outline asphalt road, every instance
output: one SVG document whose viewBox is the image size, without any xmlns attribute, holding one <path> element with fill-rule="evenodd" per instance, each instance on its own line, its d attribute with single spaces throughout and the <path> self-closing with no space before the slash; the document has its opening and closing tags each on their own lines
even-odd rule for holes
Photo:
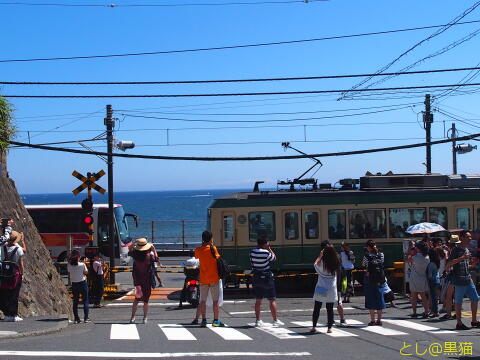
<svg viewBox="0 0 480 360">
<path fill-rule="evenodd" d="M 228 292 L 220 317 L 227 327 L 219 329 L 189 325 L 196 309 L 187 307 L 179 309 L 175 297 L 178 293 L 173 292 L 169 297 L 152 300 L 148 324 L 128 324 L 131 300 L 127 298 L 110 302 L 104 309 L 91 309 L 92 324 L 70 325 L 62 332 L 49 335 L 0 341 L 0 359 L 38 358 L 43 359 L 77 359 L 81 358 L 110 359 L 139 359 L 172 357 L 177 358 L 200 358 L 249 359 L 254 358 L 293 359 L 303 357 L 307 359 L 406 359 L 411 358 L 422 359 L 471 358 L 480 354 L 478 340 L 480 328 L 461 332 L 453 330 L 456 322 L 407 318 L 411 310 L 406 299 L 397 300 L 398 308 L 387 308 L 383 327 L 366 327 L 369 320 L 367 311 L 363 309 L 363 297 L 353 298 L 353 302 L 345 305 L 348 326 L 334 328 L 332 334 L 325 334 L 326 329 L 319 326 L 320 334 L 309 334 L 313 302 L 310 297 L 285 296 L 278 300 L 280 318 L 286 325 L 277 328 L 270 326 L 254 329 L 253 298 L 244 289 Z M 184 278 L 180 274 L 163 275 L 168 288 L 179 287 Z M 264 322 L 271 323 L 271 318 L 265 303 L 262 315 Z M 128 273 L 117 277 L 128 287 Z M 326 312 L 322 309 L 320 323 L 326 323 Z M 405 346 L 404 353 L 413 355 L 400 355 L 400 349 Z M 140 306 L 137 320 L 142 318 Z M 207 317 L 212 320 L 210 309 Z"/>
</svg>

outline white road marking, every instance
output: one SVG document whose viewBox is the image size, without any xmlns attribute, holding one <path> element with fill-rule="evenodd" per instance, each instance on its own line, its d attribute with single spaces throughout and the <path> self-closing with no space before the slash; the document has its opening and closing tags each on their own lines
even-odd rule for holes
<svg viewBox="0 0 480 360">
<path fill-rule="evenodd" d="M 139 340 L 139 334 L 137 330 L 137 328 L 135 324 L 112 324 L 111 328 L 110 337 L 111 340 Z"/>
<path fill-rule="evenodd" d="M 15 331 L 0 331 L 0 337 L 5 336 L 14 335 L 18 333 Z"/>
<path fill-rule="evenodd" d="M 128 353 L 116 352 L 85 352 L 63 351 L 0 351 L 0 357 L 7 357 L 7 359 L 12 356 L 35 357 L 48 357 L 52 358 L 61 357 L 72 357 L 77 358 L 81 357 L 106 358 L 169 358 L 192 357 L 232 357 L 236 356 L 247 357 L 269 357 L 282 356 L 286 357 L 311 356 L 311 353 L 307 352 L 208 352 L 162 353 L 150 353 L 132 352 Z"/>
<path fill-rule="evenodd" d="M 133 294 L 134 293 L 134 289 L 133 289 L 130 291 L 125 295 L 117 299 L 116 300 L 116 301 L 120 301 L 127 297 L 128 296 Z"/>
<path fill-rule="evenodd" d="M 445 330 L 419 323 L 406 320 L 396 319 L 382 319 L 383 322 L 399 326 L 420 331 L 426 331 L 439 334 L 455 334 L 458 332 L 450 330 Z"/>
<path fill-rule="evenodd" d="M 149 304 L 150 308 L 152 306 L 178 306 L 179 303 L 177 302 L 167 302 L 163 303 L 151 302 Z M 106 305 L 106 306 L 111 307 L 131 306 L 133 302 L 123 302 L 121 303 L 111 303 Z M 228 300 L 230 301 L 224 301 L 224 303 L 238 304 L 239 303 L 244 303 L 247 301 L 232 301 Z"/>
<path fill-rule="evenodd" d="M 197 340 L 193 334 L 187 329 L 181 325 L 177 324 L 158 324 L 158 325 L 163 332 L 169 341 L 170 340 Z"/>
<path fill-rule="evenodd" d="M 346 319 L 347 324 L 350 325 L 356 325 L 363 330 L 364 330 L 375 333 L 381 335 L 389 336 L 402 335 L 407 335 L 409 334 L 403 332 L 387 328 L 385 328 L 381 326 L 367 326 L 365 325 L 361 322 L 357 320 L 350 319 Z"/>
<path fill-rule="evenodd" d="M 332 328 L 332 333 L 326 333 L 327 329 L 327 326 L 325 326 L 321 325 L 316 327 L 318 331 L 332 337 L 353 337 L 358 336 L 358 335 L 351 333 L 335 327 Z M 313 327 L 312 326 L 312 322 L 310 321 L 301 321 L 295 322 L 294 320 L 293 324 L 304 327 L 309 328 Z"/>
<path fill-rule="evenodd" d="M 300 309 L 282 310 L 278 310 L 276 311 L 280 313 L 299 312 L 312 312 L 313 310 L 313 308 L 309 308 L 311 309 Z M 249 314 L 253 314 L 256 312 L 254 311 L 240 311 L 236 312 L 230 312 L 228 313 L 234 315 Z M 344 310 L 352 310 L 355 308 L 349 307 L 344 307 Z M 261 313 L 270 313 L 270 311 L 268 310 L 262 310 Z"/>
<path fill-rule="evenodd" d="M 227 326 L 223 327 L 213 327 L 210 323 L 206 326 L 225 340 L 253 340 L 250 337 L 237 330 Z"/>
<path fill-rule="evenodd" d="M 265 325 L 260 327 L 256 327 L 256 329 L 258 329 L 267 333 L 277 338 L 282 339 L 297 339 L 304 338 L 306 337 L 302 335 L 288 329 L 284 327 L 274 327 L 269 324 L 265 324 Z M 250 326 L 254 327 L 254 326 L 253 322 L 252 324 L 247 324 Z"/>
</svg>

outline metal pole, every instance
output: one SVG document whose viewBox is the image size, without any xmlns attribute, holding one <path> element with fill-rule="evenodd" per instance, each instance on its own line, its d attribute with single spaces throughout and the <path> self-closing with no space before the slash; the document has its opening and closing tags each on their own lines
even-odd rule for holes
<svg viewBox="0 0 480 360">
<path fill-rule="evenodd" d="M 107 149 L 108 157 L 107 155 L 108 175 L 108 213 L 109 235 L 108 233 L 110 244 L 110 269 L 112 270 L 115 266 L 115 249 L 114 226 L 114 210 L 113 187 L 113 158 L 112 154 L 113 150 L 113 130 L 114 122 L 112 118 L 112 106 L 107 104 L 106 109 L 106 117 L 104 122 L 106 126 L 107 130 Z M 110 270 L 110 284 L 115 284 L 115 274 Z"/>
<path fill-rule="evenodd" d="M 151 242 L 154 243 L 155 235 L 154 229 L 155 227 L 155 222 L 153 219 L 151 222 Z"/>
<path fill-rule="evenodd" d="M 425 103 L 424 124 L 426 132 L 426 142 L 428 143 L 426 146 L 426 170 L 427 174 L 431 174 L 431 144 L 430 146 L 431 138 L 431 125 L 433 121 L 433 116 L 430 111 L 430 94 L 426 94 L 425 97 Z"/>
<path fill-rule="evenodd" d="M 457 156 L 456 145 L 456 141 L 452 141 L 452 148 L 453 166 L 453 174 L 457 174 Z M 456 138 L 457 136 L 456 131 L 456 127 L 455 123 L 452 123 L 452 132 L 451 134 L 452 138 Z"/>
<path fill-rule="evenodd" d="M 185 220 L 182 220 L 182 251 L 186 250 L 185 249 Z"/>
</svg>

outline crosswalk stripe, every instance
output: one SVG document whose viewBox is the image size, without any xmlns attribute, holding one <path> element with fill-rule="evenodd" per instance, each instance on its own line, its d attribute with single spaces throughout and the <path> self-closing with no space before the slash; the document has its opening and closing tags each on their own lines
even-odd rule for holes
<svg viewBox="0 0 480 360">
<path fill-rule="evenodd" d="M 419 323 L 406 320 L 396 319 L 382 319 L 382 321 L 391 324 L 403 327 L 420 331 L 426 331 L 439 334 L 455 334 L 458 332 L 450 330 L 445 330 L 434 327 Z"/>
<path fill-rule="evenodd" d="M 304 338 L 306 337 L 302 335 L 283 327 L 273 327 L 271 324 L 265 323 L 264 326 L 258 327 L 255 328 L 258 329 L 267 333 L 274 336 L 275 337 L 281 339 L 295 339 Z M 247 324 L 250 326 L 254 326 L 253 322 L 252 324 Z"/>
<path fill-rule="evenodd" d="M 252 340 L 252 338 L 233 328 L 227 326 L 223 327 L 214 327 L 210 324 L 208 324 L 207 327 L 225 340 Z"/>
<path fill-rule="evenodd" d="M 367 326 L 365 325 L 360 321 L 352 319 L 347 319 L 346 321 L 348 325 L 355 325 L 364 330 L 375 333 L 381 335 L 389 336 L 402 335 L 408 335 L 408 334 L 397 330 L 381 327 L 383 326 Z"/>
<path fill-rule="evenodd" d="M 187 329 L 181 325 L 177 324 L 158 324 L 158 325 L 163 332 L 169 341 L 170 340 L 197 340 L 193 334 Z"/>
<path fill-rule="evenodd" d="M 332 333 L 326 333 L 327 329 L 327 326 L 320 325 L 322 326 L 317 326 L 317 330 L 329 336 L 334 337 L 355 337 L 359 335 L 355 334 L 343 330 L 338 328 L 332 328 Z M 293 324 L 304 327 L 309 328 L 313 325 L 310 321 L 294 321 Z"/>
<path fill-rule="evenodd" d="M 135 324 L 112 324 L 111 328 L 110 337 L 111 340 L 139 340 L 140 338 Z"/>
</svg>

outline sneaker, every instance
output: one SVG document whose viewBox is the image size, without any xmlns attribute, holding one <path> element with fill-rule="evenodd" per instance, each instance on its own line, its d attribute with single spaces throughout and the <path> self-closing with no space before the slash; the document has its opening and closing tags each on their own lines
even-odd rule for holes
<svg viewBox="0 0 480 360">
<path fill-rule="evenodd" d="M 256 320 L 255 323 L 255 327 L 261 327 L 265 326 L 265 323 L 261 320 Z"/>
<path fill-rule="evenodd" d="M 281 326 L 285 325 L 281 320 L 277 319 L 278 320 L 273 321 L 272 325 L 275 326 Z"/>
<path fill-rule="evenodd" d="M 7 322 L 12 322 L 14 321 L 14 317 L 10 316 L 4 316 L 4 321 Z"/>
<path fill-rule="evenodd" d="M 85 318 L 84 321 L 84 323 L 89 323 L 92 321 L 88 318 Z"/>
<path fill-rule="evenodd" d="M 74 324 L 80 324 L 81 322 L 81 320 L 79 319 L 75 319 L 74 322 Z"/>
<path fill-rule="evenodd" d="M 225 325 L 219 320 L 215 320 L 212 322 L 212 326 L 215 327 L 224 327 Z"/>
<path fill-rule="evenodd" d="M 142 323 L 145 324 L 147 324 L 148 320 L 148 318 L 146 317 L 144 318 L 143 319 Z"/>
<path fill-rule="evenodd" d="M 346 320 L 344 318 L 340 320 L 341 325 L 342 324 L 346 324 Z"/>
<path fill-rule="evenodd" d="M 10 321 L 17 322 L 24 321 L 22 320 L 24 319 L 18 316 L 12 317 L 13 319 Z"/>
<path fill-rule="evenodd" d="M 207 325 L 207 320 L 206 319 L 202 319 L 200 326 L 202 327 L 206 327 Z"/>
<path fill-rule="evenodd" d="M 457 322 L 456 329 L 457 330 L 469 330 L 470 328 L 464 324 L 462 323 L 458 324 Z"/>
<path fill-rule="evenodd" d="M 129 321 L 130 325 L 131 324 L 135 323 L 135 317 L 132 317 Z"/>
<path fill-rule="evenodd" d="M 199 323 L 198 319 L 195 319 L 189 324 L 194 325 L 198 325 Z"/>
</svg>

